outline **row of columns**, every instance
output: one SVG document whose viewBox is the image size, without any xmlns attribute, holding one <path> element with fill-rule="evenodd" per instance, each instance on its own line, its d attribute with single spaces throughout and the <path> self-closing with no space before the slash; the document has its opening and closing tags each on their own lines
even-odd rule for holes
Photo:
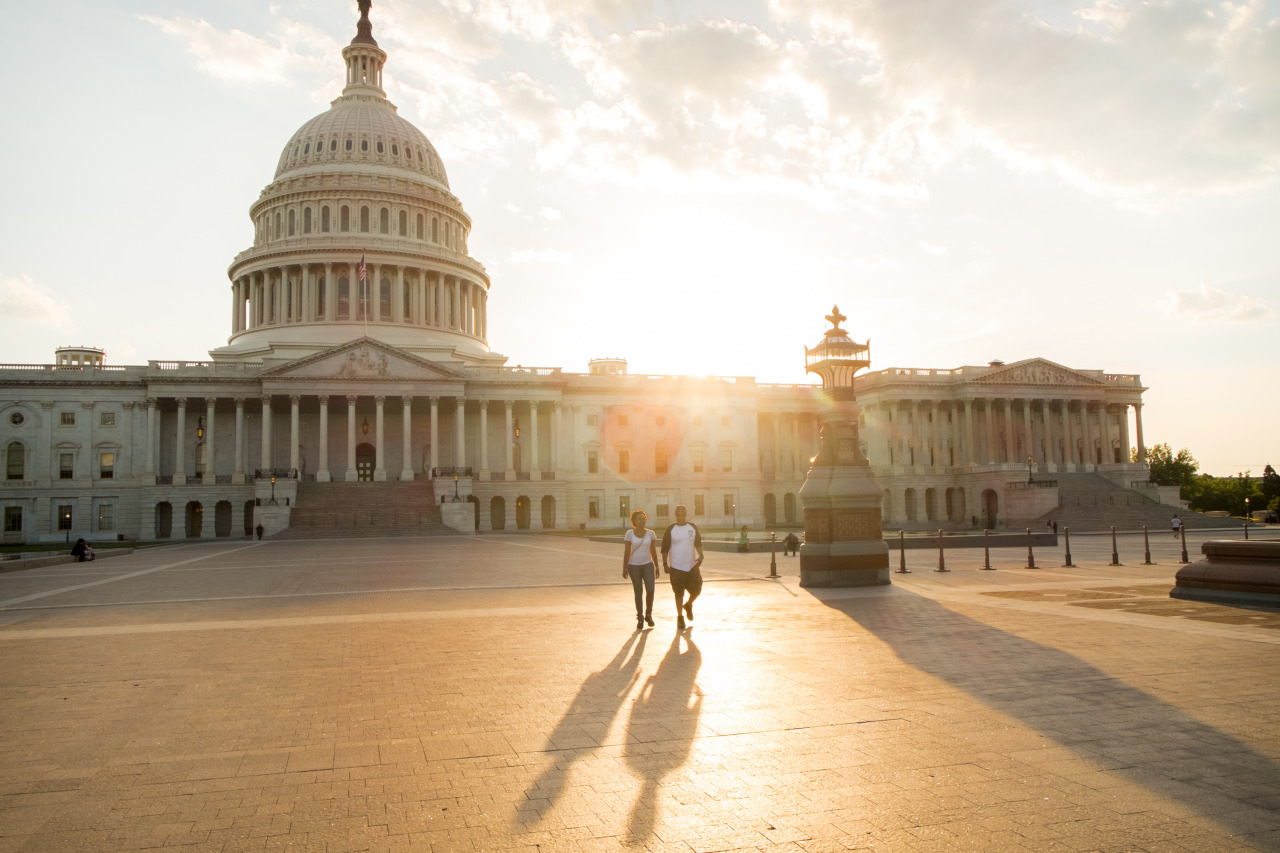
<svg viewBox="0 0 1280 853">
<path fill-rule="evenodd" d="M 771 458 L 773 466 L 773 476 L 778 478 L 786 467 L 783 461 L 789 462 L 789 471 L 797 478 L 803 478 L 809 467 L 805 464 L 808 460 L 802 453 L 801 448 L 800 428 L 802 419 L 815 422 L 818 416 L 802 413 L 775 413 L 766 416 L 772 442 Z M 785 449 L 782 440 L 784 430 L 787 438 Z"/>
<path fill-rule="evenodd" d="M 444 329 L 487 338 L 487 290 L 482 284 L 459 276 L 400 265 L 368 264 L 366 288 L 360 287 L 357 262 L 335 263 L 325 263 L 322 275 L 314 264 L 287 265 L 257 270 L 237 277 L 232 283 L 232 334 L 272 326 L 299 323 L 369 320 Z M 381 308 L 381 282 L 392 269 L 395 275 L 387 280 L 390 287 L 390 310 L 384 317 Z M 339 317 L 339 282 L 333 271 L 347 280 L 347 307 L 345 317 Z"/>
<path fill-rule="evenodd" d="M 873 465 L 888 467 L 942 467 L 1006 463 L 1024 464 L 1027 456 L 1040 464 L 1088 465 L 1098 463 L 1092 449 L 1100 444 L 1103 464 L 1112 463 L 1111 450 L 1118 438 L 1125 463 L 1129 446 L 1128 407 L 1134 405 L 1138 461 L 1145 461 L 1146 453 L 1142 429 L 1141 404 L 1059 400 L 1043 398 L 979 398 L 946 402 L 926 400 L 896 400 L 890 403 L 870 403 L 863 407 L 867 415 L 864 438 Z M 1114 435 L 1111 420 L 1112 408 L 1119 416 L 1118 434 Z M 1020 417 L 1015 420 L 1013 403 L 1020 403 Z M 1039 425 L 1032 417 L 1039 409 Z"/>
<path fill-rule="evenodd" d="M 188 398 L 176 397 L 174 484 L 184 484 L 189 474 L 186 468 Z M 329 405 L 332 395 L 318 395 L 319 425 L 316 481 L 328 482 L 333 479 L 329 464 Z M 357 480 L 357 437 L 356 414 L 358 395 L 345 395 L 347 429 L 345 481 Z M 158 399 L 147 399 L 148 446 L 146 474 L 154 476 L 160 469 L 160 423 Z M 414 480 L 414 472 L 410 465 L 412 457 L 413 396 L 401 396 L 402 439 L 402 466 L 400 480 Z M 245 453 L 244 417 L 246 397 L 235 397 L 233 483 L 244 483 Z M 274 468 L 273 447 L 274 424 L 273 395 L 262 396 L 260 469 Z M 385 480 L 385 395 L 374 396 L 375 408 L 374 445 L 375 451 L 374 480 Z M 454 441 L 452 467 L 466 468 L 466 397 L 455 397 Z M 205 412 L 206 472 L 216 475 L 215 412 L 218 397 L 203 397 Z M 290 395 L 289 469 L 300 469 L 300 395 Z M 488 437 L 488 411 L 491 400 L 479 400 L 479 479 L 490 479 Z M 531 479 L 541 479 L 538 426 L 538 401 L 529 401 L 530 414 L 528 467 Z M 506 479 L 515 479 L 515 463 L 512 437 L 516 401 L 503 399 Z M 429 469 L 440 468 L 439 396 L 430 396 Z M 562 433 L 562 405 L 555 401 L 551 423 L 551 470 L 561 467 L 557 440 Z"/>
</svg>

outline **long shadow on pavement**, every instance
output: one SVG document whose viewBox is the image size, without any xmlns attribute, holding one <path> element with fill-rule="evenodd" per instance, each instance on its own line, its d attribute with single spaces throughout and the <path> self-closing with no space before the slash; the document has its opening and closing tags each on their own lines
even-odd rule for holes
<svg viewBox="0 0 1280 853">
<path fill-rule="evenodd" d="M 628 824 L 628 844 L 643 844 L 651 838 L 656 821 L 658 788 L 663 778 L 684 764 L 688 759 L 697 731 L 703 694 L 696 684 L 702 655 L 689 633 L 677 633 L 656 672 L 648 678 L 633 703 L 627 729 L 628 737 L 624 753 L 628 766 L 643 779 L 642 789 L 633 807 Z M 687 650 L 681 651 L 681 639 L 687 644 Z"/>
<path fill-rule="evenodd" d="M 528 808 L 522 808 L 515 818 L 523 828 L 536 824 L 562 794 L 572 764 L 598 748 L 639 676 L 639 668 L 649 631 L 634 632 L 607 665 L 585 679 L 560 721 L 548 737 L 546 751 L 556 757 L 525 794 Z"/>
<path fill-rule="evenodd" d="M 927 598 L 910 594 L 885 597 L 829 600 L 824 604 L 846 615 L 891 647 L 901 660 L 927 674 L 951 684 L 990 707 L 1017 720 L 1086 759 L 1097 761 L 1154 793 L 1180 803 L 1266 850 L 1280 850 L 1280 817 L 1274 809 L 1280 789 L 1280 766 L 1247 745 L 1068 653 L 1016 636 L 955 612 Z M 1127 764 L 1136 746 L 1144 748 L 1149 756 Z"/>
</svg>

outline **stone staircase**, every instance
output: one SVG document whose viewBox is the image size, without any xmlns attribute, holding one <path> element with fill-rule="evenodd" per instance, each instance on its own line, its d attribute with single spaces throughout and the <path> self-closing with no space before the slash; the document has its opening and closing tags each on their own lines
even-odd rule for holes
<svg viewBox="0 0 1280 853">
<path fill-rule="evenodd" d="M 1042 529 L 1050 520 L 1057 520 L 1060 529 L 1070 527 L 1072 531 L 1106 531 L 1113 525 L 1119 530 L 1139 530 L 1145 525 L 1152 531 L 1170 531 L 1172 515 L 1177 513 L 1189 529 L 1239 527 L 1240 521 L 1227 518 L 1215 518 L 1163 504 L 1135 491 L 1119 486 L 1098 474 L 1084 473 L 1058 473 L 1045 477 L 1058 481 L 1059 507 L 1039 517 L 1039 525 Z"/>
<path fill-rule="evenodd" d="M 290 519 L 290 528 L 271 538 L 276 539 L 314 539 L 449 535 L 456 535 L 456 531 L 443 526 L 430 480 L 406 482 L 300 483 Z"/>
</svg>

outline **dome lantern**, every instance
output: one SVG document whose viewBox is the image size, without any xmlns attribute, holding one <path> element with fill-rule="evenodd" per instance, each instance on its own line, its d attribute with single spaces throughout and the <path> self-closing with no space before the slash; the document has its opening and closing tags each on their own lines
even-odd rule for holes
<svg viewBox="0 0 1280 853">
<path fill-rule="evenodd" d="M 342 54 L 346 64 L 346 84 L 342 95 L 371 94 L 385 99 L 386 94 L 382 86 L 382 76 L 387 54 L 379 48 L 372 34 L 372 25 L 368 15 L 371 5 L 371 0 L 358 0 L 361 16 L 357 24 L 357 33 L 349 45 L 343 49 Z"/>
</svg>

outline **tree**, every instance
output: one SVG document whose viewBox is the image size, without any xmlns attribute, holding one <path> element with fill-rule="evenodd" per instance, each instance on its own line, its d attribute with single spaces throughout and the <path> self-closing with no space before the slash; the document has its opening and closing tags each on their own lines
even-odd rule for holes
<svg viewBox="0 0 1280 853">
<path fill-rule="evenodd" d="M 1180 486 L 1184 492 L 1194 484 L 1199 465 L 1188 449 L 1184 448 L 1175 453 L 1167 442 L 1148 448 L 1147 460 L 1151 481 L 1162 486 Z M 1184 499 L 1189 495 L 1181 494 Z"/>
<path fill-rule="evenodd" d="M 1269 464 L 1265 466 L 1259 487 L 1265 501 L 1270 509 L 1272 503 L 1280 498 L 1280 476 L 1273 467 Z"/>
</svg>

